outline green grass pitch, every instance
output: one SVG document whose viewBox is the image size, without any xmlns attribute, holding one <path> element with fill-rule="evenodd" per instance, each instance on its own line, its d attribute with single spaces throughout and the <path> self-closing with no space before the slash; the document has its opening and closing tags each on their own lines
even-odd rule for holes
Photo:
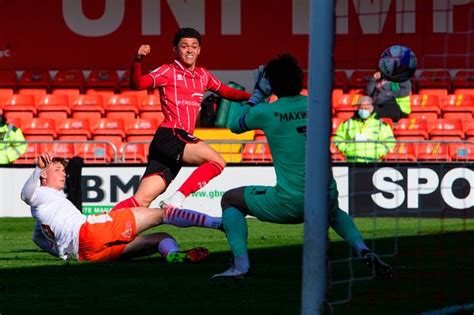
<svg viewBox="0 0 474 315">
<path fill-rule="evenodd" d="M 30 218 L 1 218 L 0 223 L 0 314 L 77 314 L 152 314 L 299 314 L 301 307 L 302 247 L 303 225 L 280 225 L 264 223 L 249 218 L 249 239 L 251 263 L 256 277 L 239 281 L 231 280 L 209 280 L 212 274 L 225 270 L 231 257 L 223 234 L 218 231 L 195 228 L 182 229 L 171 227 L 160 227 L 154 230 L 170 232 L 179 242 L 182 249 L 203 245 L 211 250 L 211 257 L 198 264 L 167 264 L 157 255 L 126 262 L 92 263 L 64 262 L 38 250 L 30 239 L 35 221 Z M 373 279 L 353 282 L 351 289 L 351 302 L 334 305 L 334 314 L 413 314 L 454 305 L 474 303 L 474 220 L 448 219 L 379 219 L 356 219 L 356 223 L 366 239 L 368 245 L 381 255 L 397 252 L 394 256 L 383 257 L 396 269 L 395 279 L 389 280 Z M 370 270 L 360 261 L 355 260 L 350 263 L 331 264 L 332 281 L 344 279 L 352 273 L 355 277 L 370 277 Z M 346 258 L 351 250 L 332 231 L 330 253 L 332 259 Z M 332 301 L 344 299 L 350 290 L 348 284 L 332 284 L 329 293 Z"/>
</svg>

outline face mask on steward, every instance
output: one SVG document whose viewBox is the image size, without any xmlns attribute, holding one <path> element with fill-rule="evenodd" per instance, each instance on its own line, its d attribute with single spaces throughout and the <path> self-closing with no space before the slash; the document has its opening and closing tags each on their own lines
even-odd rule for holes
<svg viewBox="0 0 474 315">
<path fill-rule="evenodd" d="M 366 109 L 358 109 L 358 114 L 361 118 L 365 120 L 366 119 L 370 117 L 371 115 L 371 111 Z"/>
</svg>

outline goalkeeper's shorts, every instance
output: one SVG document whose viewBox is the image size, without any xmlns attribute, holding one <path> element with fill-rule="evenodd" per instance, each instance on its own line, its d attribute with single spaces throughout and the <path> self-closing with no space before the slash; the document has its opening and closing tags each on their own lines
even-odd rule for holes
<svg viewBox="0 0 474 315">
<path fill-rule="evenodd" d="M 78 259 L 86 261 L 99 261 L 116 260 L 120 257 L 128 243 L 134 240 L 136 236 L 136 222 L 133 212 L 128 208 L 121 208 L 105 214 L 88 216 L 87 221 L 81 226 L 79 234 L 79 246 Z"/>
<path fill-rule="evenodd" d="M 304 219 L 304 196 L 294 197 L 283 196 L 277 192 L 275 187 L 269 186 L 246 186 L 244 191 L 245 201 L 247 206 L 251 213 L 249 213 L 262 221 L 285 224 L 286 223 L 290 224 L 303 223 Z"/>
</svg>

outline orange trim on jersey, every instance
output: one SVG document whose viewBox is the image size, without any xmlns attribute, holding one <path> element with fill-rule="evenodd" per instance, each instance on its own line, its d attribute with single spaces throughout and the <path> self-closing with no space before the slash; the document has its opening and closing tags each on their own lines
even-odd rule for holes
<svg viewBox="0 0 474 315">
<path fill-rule="evenodd" d="M 87 221 L 81 226 L 79 234 L 79 246 L 78 259 L 85 261 L 106 261 L 119 259 L 128 243 L 134 240 L 136 236 L 136 223 L 134 213 L 128 208 L 122 208 L 105 214 L 89 216 Z"/>
</svg>

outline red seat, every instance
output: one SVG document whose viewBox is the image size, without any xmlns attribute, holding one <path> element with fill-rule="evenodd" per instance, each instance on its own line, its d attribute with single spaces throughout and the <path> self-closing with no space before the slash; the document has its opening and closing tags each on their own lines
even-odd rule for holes
<svg viewBox="0 0 474 315">
<path fill-rule="evenodd" d="M 0 90 L 8 91 L 8 92 L 12 93 L 16 90 L 17 84 L 17 76 L 15 71 L 13 70 L 0 70 Z"/>
<path fill-rule="evenodd" d="M 126 140 L 127 142 L 136 141 L 151 141 L 158 127 L 157 119 L 143 119 L 139 118 L 128 122 L 129 123 L 125 126 Z"/>
<path fill-rule="evenodd" d="M 423 94 L 414 94 L 410 96 L 410 104 L 412 113 L 423 113 L 427 114 L 431 113 L 430 118 L 433 119 L 437 119 L 440 115 L 441 112 L 439 99 L 437 95 Z"/>
<path fill-rule="evenodd" d="M 430 95 L 437 96 L 440 102 L 440 106 L 444 101 L 448 94 L 448 90 L 446 89 L 425 88 L 424 88 L 418 90 L 418 94 L 423 95 Z"/>
<path fill-rule="evenodd" d="M 348 84 L 349 93 L 352 94 L 357 94 L 364 93 L 365 90 L 370 79 L 371 78 L 372 78 L 375 71 L 369 70 L 355 70 L 349 79 Z"/>
<path fill-rule="evenodd" d="M 45 118 L 34 118 L 26 122 L 23 129 L 23 133 L 25 137 L 25 139 L 30 140 L 54 140 L 57 136 L 55 123 L 53 119 Z"/>
<path fill-rule="evenodd" d="M 111 163 L 114 159 L 110 152 L 109 146 L 103 143 L 98 143 L 91 142 L 83 144 L 74 144 L 76 155 L 83 158 L 85 163 L 91 164 L 100 163 Z"/>
<path fill-rule="evenodd" d="M 400 137 L 404 137 L 404 139 L 408 139 L 413 138 L 413 140 L 417 140 L 421 137 L 424 139 L 428 139 L 428 130 L 429 132 L 427 120 L 408 118 L 401 118 L 398 122 L 395 128 L 394 134 L 398 140 Z"/>
<path fill-rule="evenodd" d="M 29 120 L 36 116 L 37 111 L 35 104 L 35 98 L 31 95 L 21 95 L 15 94 L 8 99 L 7 99 L 3 108 L 3 112 L 6 118 L 9 119 L 17 117 L 23 120 Z"/>
<path fill-rule="evenodd" d="M 92 70 L 89 75 L 85 84 L 86 92 L 88 92 L 92 90 L 107 91 L 114 93 L 118 88 L 118 84 L 119 80 L 116 71 L 112 70 Z"/>
<path fill-rule="evenodd" d="M 345 70 L 336 70 L 334 71 L 333 82 L 333 89 L 340 89 L 344 92 L 345 91 L 347 91 L 348 79 L 347 75 Z"/>
<path fill-rule="evenodd" d="M 338 103 L 340 98 L 344 93 L 342 89 L 333 89 L 332 94 L 332 99 L 331 103 L 332 107 L 332 111 L 333 115 L 335 111 L 335 107 L 336 107 Z"/>
<path fill-rule="evenodd" d="M 72 143 L 59 142 L 55 142 L 53 143 L 47 143 L 45 146 L 45 150 L 53 152 L 53 153 L 55 157 L 59 157 L 67 159 L 69 159 L 75 156 L 75 151 L 74 144 Z"/>
<path fill-rule="evenodd" d="M 461 89 L 470 88 L 474 91 L 474 70 L 461 70 L 456 73 L 456 74 L 453 81 L 453 87 L 455 90 L 455 94 L 457 89 Z"/>
<path fill-rule="evenodd" d="M 474 143 L 451 143 L 453 144 L 449 144 L 449 150 L 451 157 L 452 161 L 474 161 Z"/>
<path fill-rule="evenodd" d="M 472 119 L 463 122 L 463 128 L 464 126 L 466 140 L 470 141 L 474 141 L 474 119 Z"/>
<path fill-rule="evenodd" d="M 448 70 L 421 70 L 417 79 L 416 80 L 416 84 L 418 89 L 443 89 L 447 91 L 447 92 L 451 91 L 452 86 L 451 81 L 451 76 Z"/>
<path fill-rule="evenodd" d="M 161 103 L 159 95 L 148 95 L 140 99 L 139 108 L 139 117 L 145 119 L 150 118 L 157 119 L 159 125 L 164 119 L 164 115 L 162 111 Z"/>
<path fill-rule="evenodd" d="M 342 120 L 336 117 L 335 117 L 333 118 L 332 119 L 332 134 L 334 135 L 342 122 Z"/>
<path fill-rule="evenodd" d="M 39 155 L 45 151 L 45 144 L 41 143 L 28 143 L 27 146 L 26 152 L 21 155 L 18 159 L 14 161 L 14 164 L 35 164 L 36 159 Z"/>
<path fill-rule="evenodd" d="M 447 144 L 441 143 L 426 142 L 418 145 L 417 148 L 417 161 L 428 161 L 432 162 L 437 161 L 450 161 L 450 156 Z"/>
<path fill-rule="evenodd" d="M 146 155 L 145 146 L 144 144 L 132 143 L 124 143 L 121 149 L 121 152 L 122 162 L 129 163 L 146 163 Z"/>
<path fill-rule="evenodd" d="M 268 144 L 257 143 L 259 144 L 252 143 L 248 143 L 244 145 L 244 146 L 242 154 L 242 162 L 255 162 L 260 163 L 264 162 L 268 163 L 272 162 L 272 158 L 269 146 L 268 147 Z"/>
<path fill-rule="evenodd" d="M 456 89 L 454 90 L 454 94 L 455 94 L 458 95 L 456 94 L 469 95 L 474 96 L 474 87 L 472 88 L 468 88 Z"/>
<path fill-rule="evenodd" d="M 91 134 L 90 129 L 89 120 L 85 119 L 75 118 L 69 118 L 61 121 L 60 122 L 57 129 L 58 140 L 87 140 L 91 138 Z"/>
<path fill-rule="evenodd" d="M 383 160 L 387 162 L 413 162 L 417 160 L 415 146 L 415 144 L 413 143 L 397 142 L 396 144 L 384 158 Z"/>
<path fill-rule="evenodd" d="M 52 80 L 51 89 L 52 93 L 58 90 L 64 89 L 69 93 L 73 91 L 80 93 L 84 90 L 84 75 L 82 71 L 78 70 L 59 70 L 56 74 L 53 81 Z"/>
<path fill-rule="evenodd" d="M 137 96 L 133 95 L 125 95 L 117 94 L 109 98 L 108 102 L 105 106 L 105 116 L 108 118 L 120 118 L 126 121 L 130 121 L 134 119 L 138 116 L 138 100 Z"/>
<path fill-rule="evenodd" d="M 429 133 L 431 140 L 459 140 L 464 139 L 465 135 L 463 127 L 462 121 L 458 119 L 438 119 L 432 123 L 432 128 Z"/>
<path fill-rule="evenodd" d="M 359 94 L 343 94 L 339 99 L 337 106 L 335 108 L 335 116 L 343 121 L 353 116 L 354 114 L 357 110 L 357 103 L 360 96 Z"/>
<path fill-rule="evenodd" d="M 58 120 L 66 119 L 71 114 L 71 110 L 69 104 L 69 97 L 66 95 L 62 95 L 48 94 L 41 98 L 37 107 L 38 117 L 51 118 L 60 121 Z"/>
<path fill-rule="evenodd" d="M 105 116 L 105 110 L 103 106 L 103 99 L 101 95 L 92 94 L 94 95 L 81 95 L 75 98 L 72 105 L 72 117 L 80 119 L 88 119 L 90 123 L 90 126 L 94 126 L 101 118 Z"/>
<path fill-rule="evenodd" d="M 443 118 L 454 118 L 465 117 L 466 119 L 470 119 L 474 117 L 474 95 L 454 94 L 453 96 L 452 94 L 447 96 L 445 100 L 443 107 L 442 105 Z M 465 115 L 456 115 L 460 113 Z"/>
<path fill-rule="evenodd" d="M 32 93 L 36 94 L 40 94 L 42 90 L 46 94 L 49 90 L 51 82 L 51 77 L 49 71 L 45 71 L 25 70 L 20 77 L 18 81 L 18 93 L 28 94 Z"/>
<path fill-rule="evenodd" d="M 92 128 L 91 136 L 93 140 L 99 140 L 110 141 L 115 147 L 117 153 L 125 138 L 125 136 L 123 120 L 118 118 L 101 118 Z M 107 153 L 113 154 L 110 146 Z"/>
</svg>

